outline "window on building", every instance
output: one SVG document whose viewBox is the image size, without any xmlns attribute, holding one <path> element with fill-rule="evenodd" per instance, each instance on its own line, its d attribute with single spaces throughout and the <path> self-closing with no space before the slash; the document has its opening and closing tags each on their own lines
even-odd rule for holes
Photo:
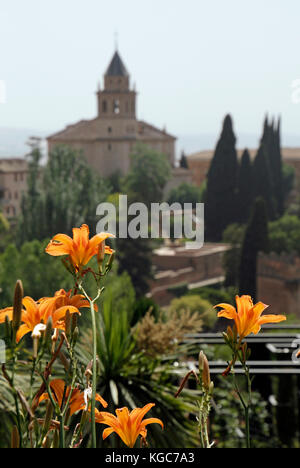
<svg viewBox="0 0 300 468">
<path fill-rule="evenodd" d="M 112 127 L 108 127 L 108 133 L 112 133 Z"/>
<path fill-rule="evenodd" d="M 110 151 L 112 149 L 112 145 L 110 144 L 108 144 L 108 150 Z"/>
<path fill-rule="evenodd" d="M 114 100 L 113 110 L 114 114 L 119 114 L 120 112 L 120 101 L 118 100 Z"/>
<path fill-rule="evenodd" d="M 15 173 L 14 176 L 14 180 L 17 181 L 18 179 L 18 173 Z"/>
<path fill-rule="evenodd" d="M 102 102 L 102 112 L 106 113 L 107 111 L 107 103 L 104 99 Z"/>
</svg>

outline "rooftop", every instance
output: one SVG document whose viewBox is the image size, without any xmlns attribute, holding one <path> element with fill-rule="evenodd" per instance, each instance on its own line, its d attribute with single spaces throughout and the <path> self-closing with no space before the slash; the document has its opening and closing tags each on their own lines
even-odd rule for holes
<svg viewBox="0 0 300 468">
<path fill-rule="evenodd" d="M 0 172 L 15 172 L 26 171 L 27 169 L 27 161 L 23 158 L 0 158 Z"/>
<path fill-rule="evenodd" d="M 281 148 L 283 159 L 288 160 L 300 160 L 300 148 L 298 147 L 292 148 L 294 147 L 291 147 Z M 188 155 L 189 160 L 211 160 L 214 154 L 214 150 L 204 150 Z M 257 149 L 248 149 L 251 159 L 254 159 L 257 153 Z M 244 150 L 245 149 L 238 149 L 237 151 L 239 159 L 241 157 Z"/>
</svg>

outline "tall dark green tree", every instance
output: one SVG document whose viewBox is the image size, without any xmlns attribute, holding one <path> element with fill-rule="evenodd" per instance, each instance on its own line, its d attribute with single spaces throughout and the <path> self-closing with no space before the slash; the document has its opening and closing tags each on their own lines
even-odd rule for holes
<svg viewBox="0 0 300 468">
<path fill-rule="evenodd" d="M 245 149 L 242 155 L 238 174 L 237 191 L 238 195 L 237 200 L 237 221 L 242 224 L 246 223 L 249 218 L 250 212 L 253 202 L 253 170 L 251 161 L 249 153 L 247 149 Z"/>
<path fill-rule="evenodd" d="M 219 140 L 208 172 L 205 205 L 205 216 L 206 236 L 208 240 L 215 241 L 220 241 L 222 237 L 223 232 L 228 225 L 235 221 L 236 217 L 236 194 L 238 167 L 237 154 L 235 146 L 236 140 L 233 130 L 231 115 L 227 115 L 224 120 L 222 132 Z"/>
<path fill-rule="evenodd" d="M 187 158 L 184 152 L 185 151 L 182 151 L 181 156 L 180 163 L 180 167 L 186 169 L 188 169 L 188 163 Z"/>
<path fill-rule="evenodd" d="M 284 209 L 284 198 L 283 175 L 283 166 L 281 148 L 281 138 L 280 134 L 281 128 L 281 122 L 279 118 L 276 128 L 273 127 L 273 140 L 271 158 L 271 166 L 273 171 L 273 175 L 274 195 L 276 200 L 277 206 L 276 205 L 278 217 L 283 215 Z"/>
<path fill-rule="evenodd" d="M 257 260 L 259 252 L 264 252 L 268 251 L 269 244 L 268 235 L 268 220 L 265 200 L 262 198 L 258 198 L 255 202 L 251 216 L 245 232 L 241 252 L 239 274 L 239 290 L 240 294 L 246 294 L 251 296 L 256 301 Z"/>
<path fill-rule="evenodd" d="M 267 160 L 266 164 L 262 163 L 261 153 L 259 154 L 260 160 L 258 166 L 255 166 L 256 196 L 261 196 L 266 200 L 269 217 L 273 219 L 282 215 L 284 210 L 284 198 L 283 169 L 280 138 L 280 118 L 276 125 L 274 119 L 269 123 L 268 117 L 265 117 L 263 132 L 259 151 L 264 147 L 264 154 Z M 265 179 L 265 184 L 263 187 L 263 176 Z"/>
<path fill-rule="evenodd" d="M 253 168 L 253 186 L 254 198 L 262 197 L 265 200 L 268 218 L 272 220 L 275 219 L 276 211 L 273 188 L 272 179 L 268 154 L 268 146 L 264 138 L 261 141 L 257 154 L 254 161 Z"/>
<path fill-rule="evenodd" d="M 95 230 L 97 220 L 96 215 L 96 209 L 98 204 L 106 200 L 109 190 L 108 184 L 92 170 L 80 153 L 67 146 L 58 146 L 50 153 L 48 162 L 45 167 L 40 166 L 40 156 L 38 148 L 34 148 L 29 158 L 29 176 L 28 191 L 22 199 L 22 211 L 19 221 L 17 232 L 17 240 L 19 244 L 35 239 L 40 240 L 50 237 L 59 232 L 71 234 L 73 227 L 85 223 L 90 226 L 91 232 Z"/>
</svg>

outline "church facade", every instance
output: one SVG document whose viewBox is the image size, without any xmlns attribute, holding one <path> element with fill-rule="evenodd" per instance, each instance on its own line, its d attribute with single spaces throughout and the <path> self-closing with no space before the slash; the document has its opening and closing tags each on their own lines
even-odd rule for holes
<svg viewBox="0 0 300 468">
<path fill-rule="evenodd" d="M 176 138 L 165 131 L 161 130 L 146 122 L 137 120 L 136 115 L 136 91 L 130 87 L 130 77 L 118 52 L 116 51 L 104 76 L 104 88 L 97 91 L 97 99 L 98 115 L 93 120 L 83 120 L 68 126 L 63 130 L 48 137 L 48 149 L 50 153 L 54 146 L 61 144 L 67 145 L 77 150 L 81 150 L 90 165 L 105 178 L 116 172 L 127 173 L 130 167 L 130 155 L 138 142 L 145 144 L 167 156 L 172 167 L 174 167 L 175 159 L 175 144 Z"/>
</svg>

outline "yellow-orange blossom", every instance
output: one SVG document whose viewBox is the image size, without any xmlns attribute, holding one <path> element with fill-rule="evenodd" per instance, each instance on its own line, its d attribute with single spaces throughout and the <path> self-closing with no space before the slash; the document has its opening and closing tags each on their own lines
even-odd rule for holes
<svg viewBox="0 0 300 468">
<path fill-rule="evenodd" d="M 234 320 L 240 340 L 252 333 L 256 334 L 260 331 L 262 324 L 273 323 L 278 323 L 286 320 L 286 317 L 282 315 L 261 315 L 268 306 L 261 302 L 254 305 L 251 297 L 247 295 L 240 296 L 236 296 L 236 302 L 237 308 L 236 308 L 229 304 L 225 303 L 220 303 L 214 307 L 220 307 L 223 309 L 218 313 L 218 317 L 223 317 L 229 319 Z"/>
<path fill-rule="evenodd" d="M 100 233 L 89 239 L 89 228 L 85 223 L 79 228 L 73 228 L 73 239 L 65 234 L 59 234 L 55 235 L 46 248 L 46 253 L 53 256 L 59 256 L 68 255 L 70 260 L 74 267 L 78 270 L 83 266 L 84 266 L 90 261 L 92 257 L 98 254 L 101 245 L 108 237 L 114 237 L 114 235 L 109 233 Z M 105 247 L 105 253 L 111 254 L 112 250 L 108 247 Z"/>
<path fill-rule="evenodd" d="M 89 304 L 83 295 L 75 295 L 71 297 L 71 291 L 67 292 L 62 289 L 62 290 L 56 292 L 54 297 L 46 297 L 35 301 L 30 297 L 24 297 L 22 302 L 23 308 L 21 318 L 22 324 L 17 333 L 17 342 L 19 342 L 23 336 L 30 332 L 34 332 L 36 330 L 39 334 L 39 330 L 45 329 L 46 324 L 49 317 L 52 317 L 53 324 L 53 328 L 64 330 L 65 326 L 64 320 L 68 310 L 71 315 L 75 313 L 80 314 L 79 309 L 83 307 L 89 307 Z M 7 308 L 0 310 L 0 323 L 5 322 L 5 316 L 11 321 L 13 316 L 13 307 L 7 307 Z"/>
<path fill-rule="evenodd" d="M 160 424 L 163 429 L 163 423 L 160 419 L 154 418 L 142 419 L 149 410 L 156 405 L 154 403 L 150 403 L 142 408 L 136 408 L 130 412 L 127 407 L 115 410 L 117 417 L 107 412 L 100 412 L 96 409 L 96 422 L 110 426 L 103 431 L 103 439 L 105 439 L 114 432 L 116 432 L 122 440 L 128 447 L 133 448 L 139 435 L 145 440 L 147 433 L 146 425 L 154 423 Z"/>
<path fill-rule="evenodd" d="M 67 402 L 71 389 L 69 385 L 65 390 L 65 382 L 60 379 L 54 379 L 50 384 L 50 388 L 53 394 L 54 399 L 58 404 L 61 409 L 62 404 Z M 71 416 L 78 411 L 87 410 L 87 405 L 88 401 L 85 397 L 84 392 L 82 392 L 76 387 L 72 392 L 69 403 L 70 412 L 70 416 Z M 96 394 L 96 401 L 100 402 L 105 409 L 108 405 L 107 402 L 98 394 Z M 43 393 L 39 399 L 38 404 L 45 400 L 49 400 L 49 396 L 48 393 Z"/>
</svg>

